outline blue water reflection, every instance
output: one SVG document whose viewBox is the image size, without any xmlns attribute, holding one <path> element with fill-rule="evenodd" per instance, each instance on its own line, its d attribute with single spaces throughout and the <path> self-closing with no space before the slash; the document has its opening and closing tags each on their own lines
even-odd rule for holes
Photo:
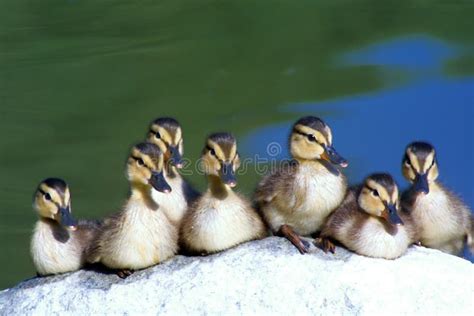
<svg viewBox="0 0 474 316">
<path fill-rule="evenodd" d="M 386 67 L 400 68 L 410 71 L 422 72 L 441 71 L 446 60 L 457 57 L 464 49 L 453 44 L 448 44 L 440 40 L 424 35 L 413 35 L 395 39 L 385 42 L 373 44 L 361 49 L 345 54 L 338 59 L 337 63 L 345 65 L 374 65 Z"/>
<path fill-rule="evenodd" d="M 443 73 L 444 64 L 450 59 L 458 56 L 463 53 L 462 48 L 425 36 L 411 36 L 369 46 L 359 50 L 345 54 L 337 59 L 337 67 L 349 67 L 361 65 L 374 65 L 380 67 L 381 80 L 385 83 L 385 88 L 376 92 L 340 98 L 319 102 L 285 105 L 282 110 L 293 113 L 318 115 L 322 113 L 334 113 L 323 117 L 333 129 L 335 148 L 349 159 L 351 182 L 359 182 L 369 173 L 377 171 L 387 171 L 393 174 L 402 188 L 407 184 L 400 172 L 401 159 L 406 145 L 413 140 L 423 140 L 431 142 L 437 149 L 440 168 L 440 180 L 463 198 L 473 210 L 474 203 L 474 170 L 472 166 L 474 155 L 474 128 L 472 122 L 474 111 L 474 77 L 450 77 Z M 269 158 L 266 148 L 268 143 L 275 142 L 286 144 L 291 121 L 280 124 L 269 126 L 253 131 L 243 142 L 243 149 Z M 407 80 L 400 84 L 394 86 L 387 80 L 395 70 L 408 75 Z M 277 159 L 289 156 L 285 144 Z"/>
</svg>

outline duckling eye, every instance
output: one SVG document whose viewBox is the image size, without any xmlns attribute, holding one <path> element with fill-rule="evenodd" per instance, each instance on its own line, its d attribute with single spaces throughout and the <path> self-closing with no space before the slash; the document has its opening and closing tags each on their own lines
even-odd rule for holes
<svg viewBox="0 0 474 316">
<path fill-rule="evenodd" d="M 376 197 L 379 197 L 379 194 L 377 190 L 372 190 L 372 194 Z"/>
<path fill-rule="evenodd" d="M 210 151 L 209 151 L 212 156 L 216 156 L 216 153 L 214 149 L 210 149 Z"/>
<path fill-rule="evenodd" d="M 138 160 L 137 158 L 137 163 L 139 166 L 143 166 L 144 164 L 143 160 L 139 158 Z"/>
<path fill-rule="evenodd" d="M 160 133 L 158 132 L 155 133 L 155 138 L 158 139 L 162 138 L 161 137 Z"/>
<path fill-rule="evenodd" d="M 409 160 L 407 160 L 406 159 L 405 164 L 407 167 L 411 167 L 411 164 Z"/>
<path fill-rule="evenodd" d="M 44 196 L 45 200 L 50 201 L 52 200 L 51 195 L 49 193 L 45 193 Z"/>
<path fill-rule="evenodd" d="M 316 142 L 316 140 L 315 136 L 310 134 L 311 135 L 307 135 L 308 140 L 312 142 Z"/>
</svg>

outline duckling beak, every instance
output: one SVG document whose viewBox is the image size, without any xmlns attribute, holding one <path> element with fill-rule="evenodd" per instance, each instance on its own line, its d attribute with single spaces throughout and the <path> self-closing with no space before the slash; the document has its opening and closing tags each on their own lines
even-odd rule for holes
<svg viewBox="0 0 474 316">
<path fill-rule="evenodd" d="M 418 174 L 415 180 L 414 186 L 414 190 L 417 192 L 425 194 L 428 194 L 429 192 L 429 188 L 428 177 L 426 173 L 424 174 Z"/>
<path fill-rule="evenodd" d="M 60 207 L 59 209 L 60 217 L 60 221 L 61 225 L 73 231 L 77 229 L 77 222 L 72 216 L 71 211 L 69 207 L 63 208 L 65 207 Z"/>
<path fill-rule="evenodd" d="M 236 186 L 237 185 L 237 181 L 235 175 L 235 173 L 233 169 L 232 163 L 224 163 L 222 167 L 222 171 L 221 178 L 224 183 L 232 188 Z"/>
<path fill-rule="evenodd" d="M 156 190 L 163 193 L 169 193 L 173 190 L 171 188 L 165 179 L 164 176 L 163 172 L 153 172 L 151 177 L 149 180 L 149 184 Z"/>
<path fill-rule="evenodd" d="M 171 157 L 170 161 L 176 168 L 181 169 L 183 166 L 182 157 L 177 147 L 178 146 L 169 146 L 170 154 L 171 152 Z"/>
<path fill-rule="evenodd" d="M 346 159 L 339 155 L 333 146 L 324 146 L 325 151 L 322 156 L 322 160 L 323 159 L 333 164 L 338 165 L 344 168 L 348 167 L 348 163 Z"/>
<path fill-rule="evenodd" d="M 398 224 L 402 225 L 404 224 L 402 220 L 399 216 L 395 205 L 393 204 L 388 204 L 385 211 L 383 212 L 382 216 L 390 223 L 394 225 L 398 225 Z"/>
</svg>

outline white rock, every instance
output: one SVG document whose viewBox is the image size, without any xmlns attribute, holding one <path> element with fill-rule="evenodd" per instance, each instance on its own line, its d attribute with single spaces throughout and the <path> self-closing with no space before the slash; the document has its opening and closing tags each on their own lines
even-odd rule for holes
<svg viewBox="0 0 474 316">
<path fill-rule="evenodd" d="M 433 250 L 417 247 L 410 249 L 406 255 L 396 260 L 371 259 L 353 254 L 339 247 L 335 256 L 327 255 L 315 248 L 311 254 L 301 255 L 285 240 L 275 237 L 245 244 L 224 253 L 206 257 L 178 257 L 158 266 L 137 272 L 125 281 L 112 274 L 84 271 L 54 277 L 30 279 L 0 293 L 0 315 L 44 315 L 59 314 L 63 315 L 118 314 L 142 315 L 147 314 L 178 315 L 202 315 L 206 314 L 245 315 L 293 314 L 300 315 L 363 314 L 416 314 L 435 315 L 474 314 L 474 267 L 468 261 Z"/>
</svg>

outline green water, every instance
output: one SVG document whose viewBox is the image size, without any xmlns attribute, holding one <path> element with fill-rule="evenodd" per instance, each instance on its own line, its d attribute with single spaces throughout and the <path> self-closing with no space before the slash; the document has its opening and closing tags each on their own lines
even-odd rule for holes
<svg viewBox="0 0 474 316">
<path fill-rule="evenodd" d="M 29 255 L 29 239 L 36 217 L 31 208 L 31 196 L 38 182 L 48 176 L 62 176 L 70 185 L 73 197 L 73 210 L 77 217 L 98 218 L 118 209 L 126 197 L 127 189 L 123 168 L 129 145 L 143 138 L 149 120 L 162 115 L 174 116 L 183 124 L 185 139 L 185 156 L 194 160 L 198 157 L 205 135 L 213 131 L 226 130 L 242 137 L 255 128 L 282 121 L 296 119 L 299 114 L 289 114 L 279 110 L 286 104 L 319 100 L 381 89 L 376 66 L 335 67 L 333 58 L 345 51 L 392 37 L 420 33 L 468 46 L 474 45 L 474 1 L 343 1 L 339 0 L 277 1 L 185 1 L 49 0 L 41 1 L 3 0 L 0 4 L 0 201 L 0 288 L 7 287 L 35 274 Z M 474 75 L 474 57 L 463 56 L 446 64 L 446 72 L 457 76 Z M 240 190 L 249 194 L 258 178 L 251 172 L 240 178 Z M 202 178 L 195 176 L 190 179 L 201 189 L 205 183 Z"/>
</svg>

